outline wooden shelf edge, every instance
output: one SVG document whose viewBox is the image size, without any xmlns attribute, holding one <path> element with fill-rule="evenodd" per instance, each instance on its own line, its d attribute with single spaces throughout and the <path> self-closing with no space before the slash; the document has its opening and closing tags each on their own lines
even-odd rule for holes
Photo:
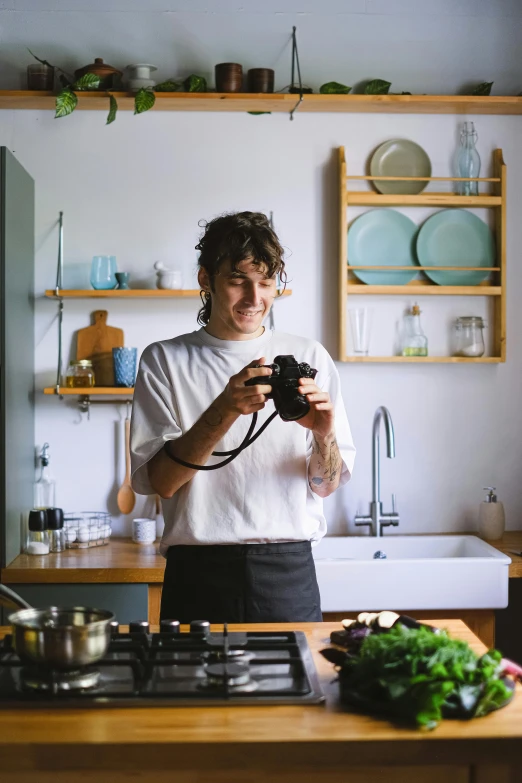
<svg viewBox="0 0 522 783">
<path fill-rule="evenodd" d="M 499 286 L 439 286 L 435 284 L 408 284 L 400 286 L 392 285 L 368 285 L 361 283 L 347 283 L 347 290 L 349 295 L 401 295 L 406 296 L 441 295 L 451 296 L 455 295 L 466 296 L 501 296 L 503 289 Z"/>
<path fill-rule="evenodd" d="M 460 196 L 453 194 L 446 194 L 430 193 L 415 195 L 384 194 L 360 191 L 347 191 L 347 204 L 353 206 L 366 206 L 370 205 L 381 206 L 436 206 L 473 207 L 478 208 L 502 206 L 502 196 Z"/>
<path fill-rule="evenodd" d="M 132 396 L 134 392 L 134 388 L 124 387 L 79 387 L 75 388 L 63 387 L 59 387 L 59 394 L 64 396 L 85 395 L 91 396 L 108 395 L 127 395 Z M 47 387 L 42 390 L 45 395 L 57 395 L 56 387 Z"/>
<path fill-rule="evenodd" d="M 518 96 L 415 95 L 339 95 L 305 94 L 299 108 L 299 113 L 315 112 L 402 113 L 490 114 L 522 115 L 522 98 Z M 299 95 L 284 93 L 258 94 L 246 93 L 176 93 L 157 93 L 153 111 L 254 111 L 289 112 L 299 100 Z M 0 90 L 0 109 L 55 110 L 55 95 L 49 92 L 10 90 Z M 108 111 L 108 96 L 103 92 L 82 92 L 78 94 L 78 109 Z M 113 92 L 120 110 L 134 110 L 134 95 L 126 92 Z"/>
<path fill-rule="evenodd" d="M 437 356 L 419 357 L 405 357 L 401 356 L 383 357 L 364 356 L 366 357 L 347 356 L 340 360 L 346 363 L 441 363 L 465 363 L 469 364 L 484 363 L 490 364 L 501 363 L 505 361 L 502 357 L 480 357 L 476 358 L 460 357 L 441 357 Z"/>
<path fill-rule="evenodd" d="M 54 289 L 47 289 L 45 292 L 45 297 L 53 299 L 64 298 L 150 298 L 195 298 L 199 297 L 200 290 L 180 289 L 131 289 L 125 290 L 111 289 L 107 290 L 75 289 L 60 289 L 57 296 Z M 292 295 L 292 289 L 286 289 L 275 298 L 277 299 Z"/>
</svg>

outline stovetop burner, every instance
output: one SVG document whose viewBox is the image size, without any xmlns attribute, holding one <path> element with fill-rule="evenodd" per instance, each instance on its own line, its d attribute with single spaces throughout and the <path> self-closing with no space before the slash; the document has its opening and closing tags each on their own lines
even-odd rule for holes
<svg viewBox="0 0 522 783">
<path fill-rule="evenodd" d="M 318 704 L 324 701 L 311 653 L 304 633 L 289 631 L 263 632 L 229 632 L 226 623 L 220 632 L 211 632 L 207 621 L 193 621 L 188 631 L 181 632 L 178 621 L 162 622 L 160 633 L 150 634 L 147 623 L 131 623 L 128 633 L 120 632 L 118 624 L 113 624 L 111 641 L 106 656 L 95 665 L 71 672 L 60 672 L 25 666 L 16 655 L 10 635 L 0 642 L 0 708 L 7 706 L 162 706 L 242 704 Z"/>
</svg>

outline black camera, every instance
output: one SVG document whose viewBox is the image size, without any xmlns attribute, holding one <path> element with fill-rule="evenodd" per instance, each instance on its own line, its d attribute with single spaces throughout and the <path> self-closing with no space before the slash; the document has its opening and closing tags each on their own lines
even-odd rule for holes
<svg viewBox="0 0 522 783">
<path fill-rule="evenodd" d="M 248 386 L 258 385 L 270 385 L 272 390 L 266 397 L 274 400 L 275 409 L 284 421 L 295 421 L 305 416 L 310 411 L 310 406 L 305 396 L 298 392 L 298 382 L 301 377 L 314 379 L 317 373 L 316 369 L 312 368 L 306 363 L 298 363 L 293 355 L 280 355 L 275 357 L 274 363 L 265 366 L 272 369 L 272 374 L 268 376 L 255 376 L 244 383 Z"/>
</svg>

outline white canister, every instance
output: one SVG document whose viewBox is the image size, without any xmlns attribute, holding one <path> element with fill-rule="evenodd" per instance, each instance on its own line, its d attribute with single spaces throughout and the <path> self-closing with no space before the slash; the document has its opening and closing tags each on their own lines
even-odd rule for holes
<svg viewBox="0 0 522 783">
<path fill-rule="evenodd" d="M 156 66 L 149 64 L 134 64 L 126 66 L 126 70 L 128 73 L 127 86 L 130 91 L 137 91 L 142 88 L 153 88 L 156 84 L 155 80 L 151 78 L 151 73 L 157 70 Z"/>
<path fill-rule="evenodd" d="M 148 518 L 138 518 L 132 520 L 132 539 L 135 543 L 142 544 L 152 544 L 156 539 L 156 520 Z"/>
</svg>

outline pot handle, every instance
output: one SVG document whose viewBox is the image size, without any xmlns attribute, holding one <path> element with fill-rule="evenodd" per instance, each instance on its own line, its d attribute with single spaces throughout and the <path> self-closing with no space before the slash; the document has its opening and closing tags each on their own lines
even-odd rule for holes
<svg viewBox="0 0 522 783">
<path fill-rule="evenodd" d="M 30 604 L 22 598 L 16 593 L 5 585 L 0 584 L 0 604 L 9 608 L 24 609 L 32 608 Z"/>
</svg>

